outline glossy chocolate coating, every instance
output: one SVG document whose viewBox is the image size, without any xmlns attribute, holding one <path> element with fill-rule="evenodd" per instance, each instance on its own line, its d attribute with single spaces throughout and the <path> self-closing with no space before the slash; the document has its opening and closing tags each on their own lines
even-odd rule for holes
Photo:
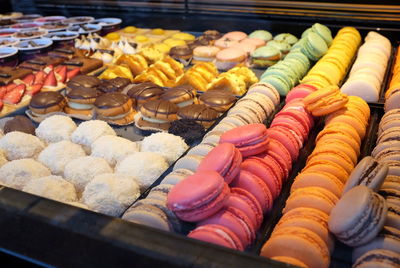
<svg viewBox="0 0 400 268">
<path fill-rule="evenodd" d="M 15 131 L 23 132 L 28 134 L 35 135 L 35 127 L 30 119 L 25 116 L 19 115 L 17 115 L 12 119 L 6 122 L 4 126 L 4 134 Z"/>
<path fill-rule="evenodd" d="M 188 44 L 189 48 L 193 50 L 195 48 L 199 46 L 205 46 L 209 45 L 211 40 L 210 40 L 203 36 L 201 36 L 197 38 L 193 41 L 189 43 Z"/>
<path fill-rule="evenodd" d="M 58 104 L 64 100 L 64 96 L 60 93 L 55 91 L 50 91 L 46 92 L 40 92 L 32 97 L 29 106 L 40 109 L 43 108 L 47 108 Z"/>
<path fill-rule="evenodd" d="M 187 99 L 191 99 L 195 97 L 195 90 L 192 86 L 188 85 L 182 85 L 184 86 L 179 86 L 171 88 L 165 91 L 165 93 L 161 95 L 161 99 L 166 100 L 173 100 L 177 98 L 186 97 Z"/>
<path fill-rule="evenodd" d="M 215 110 L 206 105 L 202 104 L 193 104 L 188 106 L 187 106 L 180 109 L 178 113 L 178 116 L 184 119 L 191 119 L 201 121 L 212 121 L 216 120 L 219 116 L 219 113 Z"/>
<path fill-rule="evenodd" d="M 127 86 L 130 82 L 130 80 L 126 78 L 119 77 L 108 80 L 103 80 L 98 87 L 98 90 L 105 93 L 120 91 Z"/>
<path fill-rule="evenodd" d="M 219 32 L 215 30 L 208 30 L 204 32 L 203 35 L 206 39 L 211 40 L 216 40 L 222 37 L 222 34 Z"/>
<path fill-rule="evenodd" d="M 103 94 L 98 97 L 97 98 L 94 104 L 97 108 L 105 109 L 119 107 L 123 105 L 129 101 L 129 97 L 126 95 L 121 93 L 115 92 L 111 93 L 109 93 Z"/>
<path fill-rule="evenodd" d="M 67 87 L 71 88 L 72 89 L 80 87 L 95 88 L 101 83 L 101 80 L 96 77 L 92 76 L 84 75 L 77 75 L 69 81 L 67 83 Z"/>
<path fill-rule="evenodd" d="M 99 95 L 97 90 L 96 90 L 92 88 L 81 87 L 77 87 L 68 92 L 66 95 L 69 99 L 90 99 L 95 98 Z"/>
<path fill-rule="evenodd" d="M 170 49 L 169 55 L 172 57 L 176 57 L 191 56 L 193 54 L 192 49 L 191 49 L 187 46 L 175 46 Z"/>
<path fill-rule="evenodd" d="M 145 102 L 142 107 L 142 109 L 144 109 L 154 113 L 155 113 L 157 117 L 157 114 L 175 114 L 178 112 L 179 108 L 178 106 L 173 103 L 169 101 L 163 100 L 153 100 L 151 101 Z"/>
<path fill-rule="evenodd" d="M 233 104 L 235 102 L 236 98 L 233 94 L 227 91 L 221 90 L 211 90 L 206 92 L 199 97 L 200 101 L 210 106 L 221 106 Z"/>
<path fill-rule="evenodd" d="M 139 100 L 143 100 L 155 97 L 155 96 L 159 96 L 164 93 L 164 90 L 159 86 L 151 82 L 143 82 L 145 83 L 138 84 L 133 86 L 127 93 L 129 97 Z"/>
</svg>

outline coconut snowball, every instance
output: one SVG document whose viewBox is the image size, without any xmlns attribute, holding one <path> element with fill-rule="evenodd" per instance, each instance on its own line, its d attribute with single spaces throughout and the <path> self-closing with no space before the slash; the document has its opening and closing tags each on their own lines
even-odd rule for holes
<svg viewBox="0 0 400 268">
<path fill-rule="evenodd" d="M 72 142 L 64 140 L 56 143 L 52 143 L 41 152 L 38 157 L 38 160 L 49 168 L 54 175 L 63 175 L 65 165 L 69 162 L 75 159 L 86 155 L 84 151 L 80 145 L 72 143 Z"/>
<path fill-rule="evenodd" d="M 122 161 L 118 162 L 115 172 L 127 174 L 133 176 L 137 179 L 141 189 L 143 191 L 149 187 L 169 166 L 167 162 L 163 156 L 159 154 L 151 152 L 139 152 L 126 156 Z"/>
<path fill-rule="evenodd" d="M 83 122 L 79 125 L 77 129 L 72 133 L 71 138 L 72 142 L 86 146 L 90 149 L 91 145 L 94 141 L 102 136 L 107 135 L 111 135 L 116 136 L 116 134 L 112 127 L 107 124 L 106 122 L 99 120 L 88 120 L 90 121 Z"/>
<path fill-rule="evenodd" d="M 54 115 L 47 118 L 41 122 L 36 130 L 35 129 L 36 136 L 48 143 L 52 143 L 57 142 L 64 140 L 70 140 L 71 134 L 77 127 L 74 121 L 70 117 L 61 115 Z"/>
<path fill-rule="evenodd" d="M 83 202 L 91 209 L 97 212 L 117 217 L 121 215 L 140 195 L 140 191 L 139 186 L 134 178 L 128 175 L 113 173 L 98 175 L 91 181 L 87 184 L 83 193 L 82 198 Z"/>
<path fill-rule="evenodd" d="M 77 194 L 75 188 L 73 184 L 63 179 L 62 177 L 58 176 L 51 175 L 51 176 L 42 177 L 34 180 L 30 180 L 23 188 L 22 190 L 29 193 L 41 196 L 46 198 L 51 199 L 62 202 L 73 202 L 77 201 Z"/>
<path fill-rule="evenodd" d="M 68 162 L 64 169 L 64 175 L 65 179 L 73 184 L 76 188 L 78 192 L 82 192 L 87 184 L 97 175 L 108 173 L 112 173 L 113 170 L 105 159 L 97 157 L 89 156 L 83 156 L 85 157 L 80 157 Z"/>
<path fill-rule="evenodd" d="M 179 158 L 188 148 L 188 146 L 182 138 L 178 136 L 172 134 L 160 132 L 161 133 L 155 133 L 149 136 L 144 138 L 141 144 L 141 151 L 146 152 L 153 152 L 158 153 L 164 156 L 170 165 Z"/>
<path fill-rule="evenodd" d="M 111 166 L 115 166 L 117 162 L 121 160 L 127 155 L 140 151 L 136 143 L 124 138 L 110 135 L 106 135 L 99 138 L 92 144 L 91 149 L 91 156 L 101 157 L 107 160 Z"/>
<path fill-rule="evenodd" d="M 39 153 L 45 148 L 45 144 L 37 137 L 33 135 L 22 132 L 17 131 L 13 131 L 8 133 L 0 139 L 0 149 L 3 149 L 5 152 L 8 160 L 14 160 L 26 158 L 36 158 Z"/>
<path fill-rule="evenodd" d="M 49 169 L 39 162 L 33 159 L 22 159 L 18 160 L 11 161 L 3 165 L 0 169 L 0 184 L 17 189 L 22 189 L 30 180 L 39 178 L 51 175 L 51 173 Z"/>
</svg>

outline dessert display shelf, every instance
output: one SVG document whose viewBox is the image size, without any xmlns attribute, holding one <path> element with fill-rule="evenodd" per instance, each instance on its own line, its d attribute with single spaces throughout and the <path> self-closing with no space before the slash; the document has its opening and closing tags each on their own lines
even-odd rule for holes
<svg viewBox="0 0 400 268">
<path fill-rule="evenodd" d="M 36 196 L 6 187 L 0 187 L 0 227 L 5 231 L 0 233 L 0 251 L 23 258 L 28 261 L 34 261 L 40 264 L 54 266 L 82 266 L 117 267 L 130 265 L 164 267 L 262 267 L 287 267 L 286 264 L 259 256 L 264 244 L 270 237 L 275 226 L 280 219 L 294 179 L 305 166 L 307 159 L 315 148 L 317 135 L 323 128 L 324 123 L 322 119 L 317 119 L 304 144 L 281 191 L 257 232 L 255 240 L 252 245 L 242 252 L 191 239 L 183 235 L 163 231 L 83 209 Z M 396 58 L 396 49 L 392 49 L 388 65 L 382 82 L 379 101 L 369 103 L 370 117 L 358 159 L 370 155 L 376 143 L 379 122 L 384 112 L 385 91 L 388 87 Z M 351 249 L 337 241 L 334 251 L 331 255 L 331 267 L 351 267 Z M 140 140 L 149 133 L 140 131 L 135 125 L 117 127 L 113 126 L 118 135 L 133 141 Z M 173 169 L 174 163 L 153 183 L 144 191 L 134 203 L 145 198 Z M 268 128 L 273 118 L 285 105 L 284 97 L 263 123 Z M 226 111 L 208 130 L 207 134 L 222 120 L 228 115 Z M 194 228 L 193 223 L 183 227 L 185 235 Z M 363 39 L 368 31 L 376 29 L 363 27 L 360 31 Z M 11 115 L 21 114 L 25 111 L 23 106 Z M 396 31 L 384 30 L 394 38 Z M 199 143 L 201 139 L 192 144 L 183 156 L 195 145 Z M 347 74 L 340 85 L 347 81 Z M 338 27 L 332 27 L 335 34 Z M 95 74 L 100 75 L 101 71 L 97 70 Z M 260 71 L 256 71 L 257 76 L 261 75 Z M 70 256 L 80 256 L 75 259 Z"/>
</svg>

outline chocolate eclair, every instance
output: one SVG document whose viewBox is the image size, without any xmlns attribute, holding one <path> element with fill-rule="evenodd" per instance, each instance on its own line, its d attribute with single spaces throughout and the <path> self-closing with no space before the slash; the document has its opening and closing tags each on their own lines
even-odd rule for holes
<svg viewBox="0 0 400 268">
<path fill-rule="evenodd" d="M 159 99 L 157 100 L 153 100 L 146 102 L 141 106 L 140 111 L 142 115 L 141 119 L 137 122 L 137 126 L 142 129 L 146 129 L 148 128 L 153 129 L 168 130 L 170 126 L 170 122 L 171 122 L 177 119 L 177 114 L 179 107 L 175 104 L 169 101 Z"/>
<path fill-rule="evenodd" d="M 182 86 L 177 86 L 166 90 L 161 96 L 161 99 L 170 101 L 174 103 L 179 107 L 184 107 L 193 104 L 196 100 L 196 89 L 189 85 L 180 85 Z"/>
<path fill-rule="evenodd" d="M 64 97 L 60 92 L 54 91 L 47 91 L 45 92 L 40 92 L 33 96 L 30 102 L 29 107 L 31 111 L 34 115 L 39 116 L 49 113 L 54 112 L 61 112 L 65 106 L 66 105 L 66 101 Z"/>
<path fill-rule="evenodd" d="M 67 92 L 68 92 L 73 89 L 83 87 L 97 89 L 98 86 L 100 85 L 101 81 L 100 79 L 94 76 L 82 75 L 77 75 L 68 81 L 66 85 L 67 87 Z"/>
<path fill-rule="evenodd" d="M 163 88 L 151 82 L 145 82 L 143 83 L 137 84 L 132 86 L 127 93 L 128 96 L 133 99 L 134 105 L 137 109 L 144 103 L 148 101 L 158 99 L 164 92 Z"/>
<path fill-rule="evenodd" d="M 78 114 L 90 116 L 92 113 L 94 107 L 94 103 L 99 93 L 96 89 L 84 87 L 77 87 L 67 92 L 66 97 L 67 101 L 67 105 L 64 109 L 65 112 L 69 114 Z"/>
<path fill-rule="evenodd" d="M 180 119 L 185 119 L 194 120 L 198 123 L 202 125 L 206 128 L 210 127 L 220 115 L 220 113 L 206 105 L 202 104 L 193 104 L 188 106 L 187 106 L 179 110 L 177 115 L 179 120 Z"/>
<path fill-rule="evenodd" d="M 235 103 L 236 99 L 236 98 L 230 91 L 222 90 L 211 90 L 206 92 L 199 97 L 199 102 L 200 104 L 204 104 L 216 110 L 217 111 L 222 113 L 226 111 Z"/>
<path fill-rule="evenodd" d="M 111 93 L 106 93 L 99 96 L 94 103 L 95 108 L 96 112 L 100 119 L 102 119 L 118 124 L 128 124 L 133 122 L 136 111 L 132 107 L 132 101 L 127 95 L 117 92 Z"/>
</svg>

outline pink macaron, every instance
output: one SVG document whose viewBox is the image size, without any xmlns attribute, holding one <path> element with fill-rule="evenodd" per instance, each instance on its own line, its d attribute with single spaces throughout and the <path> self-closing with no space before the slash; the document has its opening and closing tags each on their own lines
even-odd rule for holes
<svg viewBox="0 0 400 268">
<path fill-rule="evenodd" d="M 246 38 L 247 36 L 247 34 L 243 32 L 239 31 L 231 31 L 233 32 L 229 32 L 224 35 L 223 38 L 226 38 L 238 41 L 240 41 Z"/>
<path fill-rule="evenodd" d="M 247 39 L 243 39 L 240 43 L 250 43 L 256 46 L 256 48 L 258 48 L 264 46 L 266 44 L 264 40 L 257 38 L 245 38 Z"/>
<path fill-rule="evenodd" d="M 245 157 L 255 155 L 265 151 L 267 143 L 267 129 L 265 125 L 261 124 L 249 124 L 247 125 L 241 126 L 230 130 L 224 133 L 220 138 L 220 143 L 225 143 L 225 142 L 234 144 L 236 148 L 238 148 L 244 158 Z"/>
<path fill-rule="evenodd" d="M 267 146 L 266 154 L 268 155 L 278 162 L 284 172 L 285 176 L 285 178 L 287 178 L 290 171 L 291 171 L 292 165 L 291 155 L 284 145 L 278 141 L 274 139 L 269 139 Z"/>
<path fill-rule="evenodd" d="M 216 55 L 216 60 L 215 64 L 219 70 L 228 70 L 243 62 L 247 59 L 247 53 L 242 49 L 230 47 L 220 50 Z"/>
<path fill-rule="evenodd" d="M 229 143 L 221 143 L 215 147 L 207 154 L 198 167 L 196 171 L 215 171 L 219 173 L 225 180 L 228 184 L 237 176 L 240 171 L 240 165 L 242 162 L 242 157 L 241 153 L 233 144 Z"/>
<path fill-rule="evenodd" d="M 231 193 L 226 203 L 226 206 L 234 207 L 243 211 L 248 216 L 252 223 L 255 229 L 259 228 L 263 220 L 263 214 L 261 206 L 257 199 L 254 196 L 254 195 L 244 189 L 240 188 L 235 188 L 231 188 Z"/>
<path fill-rule="evenodd" d="M 272 195 L 274 200 L 280 193 L 282 187 L 282 183 L 277 174 L 279 172 L 271 168 L 271 167 L 264 159 L 255 157 L 251 157 L 244 160 L 241 166 L 241 169 L 252 173 L 262 179 L 268 187 Z"/>
<path fill-rule="evenodd" d="M 177 217 L 184 221 L 195 222 L 203 220 L 218 212 L 225 204 L 229 196 L 229 187 L 225 182 L 222 176 L 218 173 L 214 171 L 200 171 L 190 176 L 180 182 L 172 188 L 168 195 L 167 202 L 167 207 L 175 213 Z"/>
<path fill-rule="evenodd" d="M 229 229 L 236 234 L 241 241 L 244 247 L 246 247 L 254 241 L 255 237 L 255 230 L 253 224 L 249 218 L 244 212 L 239 209 L 232 207 L 227 206 L 218 212 L 212 216 L 198 223 L 198 227 L 199 226 L 211 224 L 216 224 L 221 225 Z"/>
<path fill-rule="evenodd" d="M 300 147 L 299 142 L 299 137 L 294 133 L 287 129 L 283 127 L 273 127 L 268 129 L 268 136 L 270 139 L 274 139 L 278 141 L 285 146 L 285 148 L 289 151 L 292 161 L 296 161 L 299 155 L 299 151 Z"/>
<path fill-rule="evenodd" d="M 272 208 L 273 202 L 272 195 L 268 187 L 263 180 L 248 171 L 242 170 L 239 174 L 231 184 L 232 187 L 236 187 L 244 189 L 253 194 L 260 204 L 264 213 L 268 211 Z"/>
<path fill-rule="evenodd" d="M 291 101 L 296 100 L 302 99 L 304 98 L 313 92 L 317 90 L 314 86 L 305 84 L 300 84 L 292 89 L 287 95 L 285 101 L 287 102 L 285 103 L 290 103 Z"/>
<path fill-rule="evenodd" d="M 290 115 L 285 115 L 283 114 L 275 116 L 270 126 L 273 127 L 278 126 L 286 128 L 296 132 L 297 136 L 301 136 L 301 143 L 302 145 L 307 138 L 308 136 L 308 131 L 307 126 L 302 124 L 302 123 L 292 116 Z"/>
<path fill-rule="evenodd" d="M 236 234 L 229 229 L 223 226 L 215 224 L 206 225 L 200 226 L 193 230 L 188 234 L 188 237 L 199 240 L 218 245 L 225 247 L 231 248 L 236 250 L 243 251 L 244 249 L 243 245 L 240 240 L 236 235 Z"/>
<path fill-rule="evenodd" d="M 314 123 L 314 119 L 312 115 L 307 111 L 303 102 L 299 100 L 294 100 L 291 102 L 286 104 L 278 114 L 288 114 L 294 117 L 304 125 L 308 125 L 308 131 L 313 127 Z"/>
</svg>

